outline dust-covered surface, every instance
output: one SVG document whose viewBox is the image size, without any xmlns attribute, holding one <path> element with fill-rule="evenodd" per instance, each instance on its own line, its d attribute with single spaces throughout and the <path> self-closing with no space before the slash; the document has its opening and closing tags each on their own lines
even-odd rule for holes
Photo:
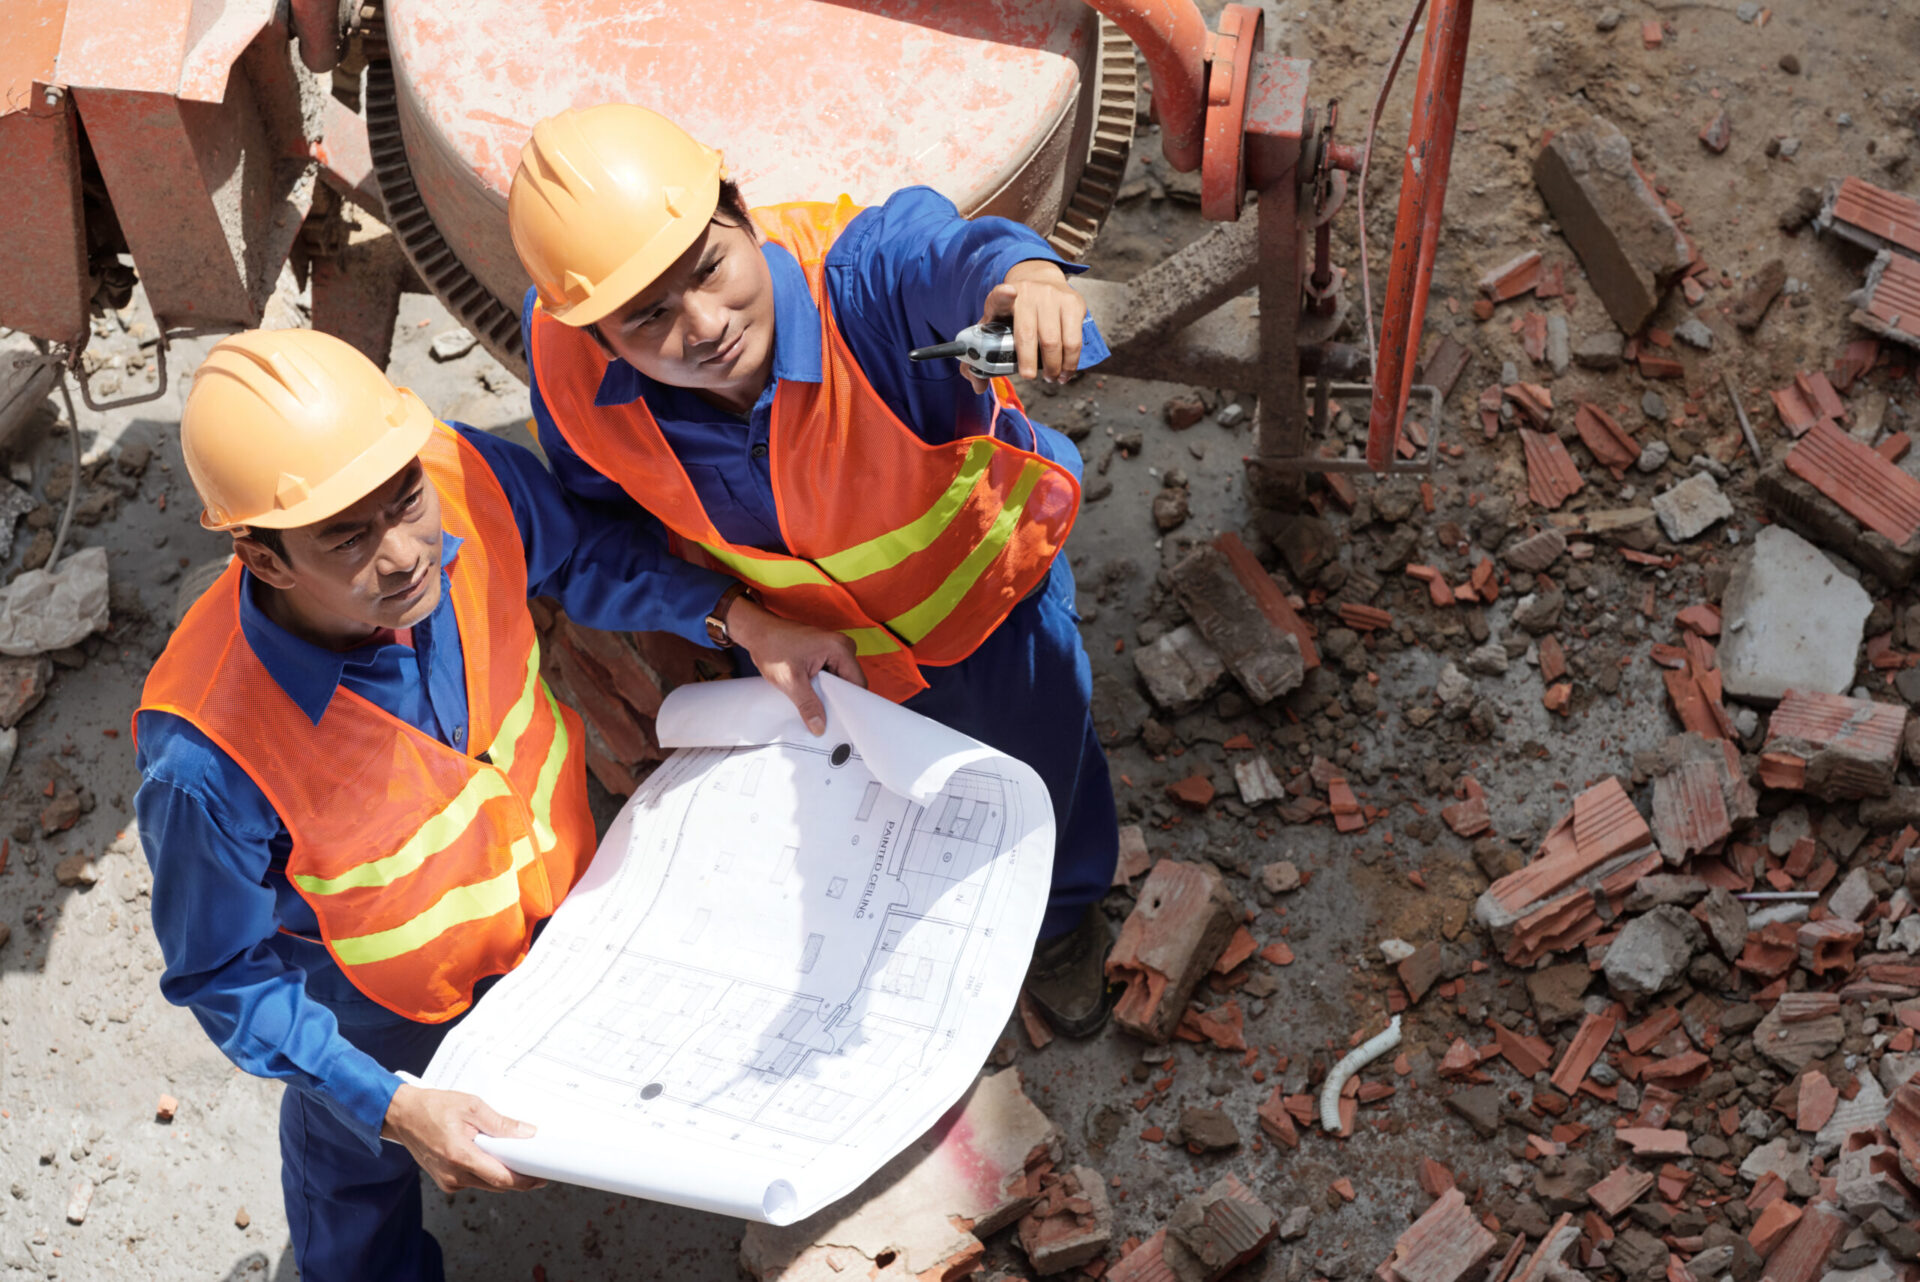
<svg viewBox="0 0 1920 1282">
<path fill-rule="evenodd" d="M 1445 1101 L 1467 1087 L 1437 1073 L 1454 1040 L 1489 1045 L 1488 1019 L 1548 1041 L 1557 1065 L 1580 1014 L 1554 1022 L 1470 914 L 1489 877 L 1518 866 L 1588 783 L 1615 774 L 1650 814 L 1645 753 L 1680 731 L 1652 647 L 1682 645 L 1679 611 L 1721 598 L 1731 567 L 1768 518 L 1721 377 L 1731 374 L 1770 460 L 1791 445 L 1767 392 L 1834 364 L 1858 331 L 1846 321 L 1869 251 L 1780 222 L 1830 179 L 1851 173 L 1898 192 L 1912 190 L 1920 28 L 1897 4 L 1778 5 L 1763 26 L 1745 4 L 1483 6 L 1477 17 L 1426 346 L 1449 334 L 1474 357 L 1448 404 L 1445 441 L 1462 449 L 1433 478 L 1430 512 L 1415 482 L 1359 480 L 1356 512 L 1331 502 L 1286 525 L 1247 511 L 1239 474 L 1250 422 L 1211 390 L 1136 383 L 1103 372 L 1029 396 L 1040 416 L 1076 434 L 1088 459 L 1089 503 L 1070 544 L 1123 823 L 1140 824 L 1153 857 L 1208 861 L 1223 872 L 1258 944 L 1286 943 L 1291 965 L 1255 958 L 1195 994 L 1207 1010 L 1238 1002 L 1252 1054 L 1181 1042 L 1156 1050 L 1118 1031 L 1035 1051 L 1013 1023 L 1003 1050 L 1066 1138 L 1066 1161 L 1095 1168 L 1110 1184 L 1117 1242 L 1152 1235 L 1179 1199 L 1233 1171 L 1274 1211 L 1308 1207 L 1304 1236 L 1270 1246 L 1236 1277 L 1364 1279 L 1429 1201 L 1414 1180 L 1421 1157 L 1443 1161 L 1507 1241 L 1581 1202 L 1577 1187 L 1626 1160 L 1606 1134 L 1619 1110 L 1588 1093 L 1553 1099 L 1499 1058 L 1487 1061 L 1496 1131 L 1482 1138 Z M 80 420 L 86 483 L 70 545 L 106 547 L 114 580 L 112 630 L 52 659 L 44 699 L 20 719 L 18 754 L 0 792 L 0 924 L 0 1218 L 0 1262 L 12 1276 L 182 1279 L 294 1276 L 277 1178 L 277 1086 L 239 1075 L 158 991 L 142 854 L 125 838 L 137 779 L 127 721 L 190 572 L 225 553 L 203 530 L 178 451 L 179 380 L 158 402 Z M 1594 110 L 1616 125 L 1706 263 L 1697 306 L 1672 286 L 1651 325 L 1712 343 L 1642 344 L 1683 371 L 1660 380 L 1597 353 L 1614 329 L 1535 190 L 1530 165 L 1545 136 Z M 453 1277 L 736 1277 L 740 1226 L 717 1218 L 559 1187 L 520 1197 L 426 1195 Z M 1165 570 L 1221 532 L 1237 531 L 1303 605 L 1323 658 L 1295 693 L 1255 708 L 1230 678 L 1189 713 L 1154 708 L 1135 674 L 1134 654 L 1185 620 Z M 1695 1176 L 1666 1214 L 1618 1216 L 1618 1231 L 1655 1229 L 1697 1251 L 1713 1223 L 1740 1227 L 1750 1182 L 1728 1172 L 1783 1123 L 1766 1112 L 1781 1088 L 1806 1076 L 1756 1056 L 1744 1029 L 1701 1046 L 1715 1072 L 1668 1124 L 1692 1135 L 1693 1157 L 1667 1159 Z M 1264 1137 L 1254 1111 L 1274 1090 L 1305 1095 L 1355 1037 L 1381 1028 L 1401 982 L 1379 945 L 1445 945 L 1443 985 L 1406 1008 L 1403 1060 L 1374 1064 L 1351 1139 L 1301 1126 L 1297 1150 Z M 1866 956 L 1881 923 L 1901 914 L 1899 849 L 1850 835 L 1864 808 L 1768 789 L 1747 832 L 1791 890 L 1827 860 L 1871 868 Z M 1314 63 L 1314 101 L 1338 97 L 1353 142 L 1404 17 L 1401 5 L 1266 5 L 1271 44 Z M 431 299 L 406 297 L 391 372 L 451 420 L 522 432 L 526 392 L 479 350 L 442 364 L 427 349 L 452 323 Z M 1145 128 L 1123 201 L 1092 254 L 1097 274 L 1128 276 L 1198 234 L 1197 177 L 1168 175 Z M 1485 388 L 1519 381 L 1552 389 L 1552 423 L 1586 485 L 1552 514 L 1533 504 L 1515 422 L 1486 437 L 1474 405 Z M 1654 526 L 1638 563 L 1586 530 L 1592 512 L 1636 507 L 1699 471 L 1715 476 L 1735 514 L 1676 544 Z M 45 558 L 72 473 L 53 400 L 7 461 L 37 504 L 17 528 L 6 577 Z M 1856 679 L 1875 700 L 1920 696 L 1897 657 L 1920 648 L 1913 596 L 1841 562 L 1872 598 Z M 1890 344 L 1844 400 L 1867 445 L 1912 426 L 1914 354 Z M 1889 992 L 1847 1001 L 1844 1036 L 1816 1066 L 1845 1093 L 1901 1027 Z M 97 393 L 134 391 L 151 377 L 152 323 L 136 305 L 96 326 Z M 1629 1018 L 1699 998 L 1740 1010 L 1764 981 L 1697 947 L 1682 976 Z M 1561 298 L 1524 294 L 1477 318 L 1475 281 L 1530 249 L 1565 272 Z M 1377 270 L 1389 242 L 1412 67 L 1387 119 L 1371 196 Z M 1581 401 L 1610 413 L 1642 454 L 1616 481 L 1573 430 Z M 1430 565 L 1457 587 L 1490 555 L 1502 581 L 1492 603 L 1438 607 L 1405 563 Z M 1219 1105 L 1236 1126 L 1240 1147 L 1197 1154 L 1166 1140 L 1185 1108 Z M 1232 767 L 1255 750 L 1306 794 L 1249 808 L 1236 799 Z M 1535 577 L 1497 554 L 1558 516 L 1575 546 Z M 1752 333 L 1727 315 L 1747 279 L 1779 258 L 1787 289 Z M 1484 789 L 1492 828 L 1476 847 L 1439 819 L 1468 774 Z M 1574 361 L 1561 371 L 1525 351 L 1531 314 L 1564 317 Z M 1351 835 L 1311 810 L 1338 774 L 1369 810 Z M 1640 1238 L 1574 1266 L 1660 1276 Z M 1751 777 L 1765 711 L 1726 705 Z M 1363 636 L 1332 612 L 1343 601 L 1388 611 L 1390 626 Z M 1005 1232 L 989 1240 L 984 1270 L 1030 1274 Z M 1260 870 L 1287 859 L 1306 877 L 1301 889 L 1269 893 Z M 1197 811 L 1165 790 L 1198 774 L 1219 794 Z M 1184 487 L 1186 519 L 1157 529 L 1152 500 Z M 1591 1079 L 1632 1082 L 1618 1038 Z M 1163 406 L 1198 398 L 1199 422 L 1170 431 Z M 1845 975 L 1794 969 L 1789 988 L 1833 989 Z M 1594 972 L 1586 1005 L 1604 1014 L 1613 975 Z M 1723 110 L 1731 133 L 1723 153 L 1698 138 Z M 1802 824 L 1816 837 L 1811 867 L 1789 857 Z M 191 370 L 208 341 L 175 345 L 173 369 Z M 66 1212 L 80 1180 L 94 1188 L 79 1225 Z M 1107 903 L 1117 925 L 1133 904 L 1119 891 Z M 1555 1141 L 1554 1126 L 1596 1131 Z"/>
</svg>

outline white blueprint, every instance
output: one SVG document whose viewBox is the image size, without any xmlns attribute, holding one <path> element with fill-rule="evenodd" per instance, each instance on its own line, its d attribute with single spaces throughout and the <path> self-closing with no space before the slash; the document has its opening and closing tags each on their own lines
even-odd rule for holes
<svg viewBox="0 0 1920 1282">
<path fill-rule="evenodd" d="M 829 675 L 820 678 L 829 729 L 810 736 L 785 698 L 759 678 L 684 687 L 670 695 L 657 723 L 662 744 L 679 747 L 627 802 L 586 873 L 521 966 L 500 982 L 442 1044 L 423 1080 L 429 1086 L 467 1091 L 540 1130 L 532 1140 L 482 1140 L 483 1146 L 523 1173 L 779 1224 L 804 1217 L 851 1191 L 956 1103 L 974 1079 L 1012 1012 L 1047 900 L 1055 833 L 1048 791 L 1031 767 Z"/>
</svg>

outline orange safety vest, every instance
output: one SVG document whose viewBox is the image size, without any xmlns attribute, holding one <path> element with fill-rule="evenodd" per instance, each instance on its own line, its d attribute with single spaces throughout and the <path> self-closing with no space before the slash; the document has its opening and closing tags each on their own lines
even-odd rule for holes
<svg viewBox="0 0 1920 1282">
<path fill-rule="evenodd" d="M 292 837 L 287 876 L 318 917 L 322 941 L 351 982 L 370 999 L 411 1020 L 440 1023 L 468 1009 L 477 980 L 513 969 L 526 955 L 535 925 L 552 913 L 592 860 L 596 838 L 586 796 L 582 730 L 576 713 L 558 704 L 538 674 L 539 644 L 526 602 L 527 572 L 520 535 L 506 496 L 479 453 L 442 424 L 419 456 L 441 500 L 443 527 L 465 541 L 448 573 L 464 656 L 469 722 L 468 753 L 455 750 L 342 686 L 316 725 L 283 691 L 245 641 L 239 618 L 240 566 L 236 561 L 191 608 L 147 679 L 140 708 L 181 716 L 209 737 L 257 782 Z"/>
<path fill-rule="evenodd" d="M 930 446 L 899 420 L 863 375 L 833 320 L 823 267 L 828 248 L 860 210 L 844 195 L 837 204 L 797 203 L 753 211 L 766 237 L 795 254 L 822 317 L 823 377 L 818 385 L 783 380 L 773 397 L 769 463 L 776 513 L 788 554 L 724 541 L 642 398 L 626 405 L 594 405 L 608 361 L 590 332 L 563 325 L 536 307 L 530 337 L 531 361 L 540 391 L 563 437 L 588 465 L 614 481 L 673 532 L 680 554 L 749 582 L 768 609 L 784 617 L 843 632 L 852 638 L 872 689 L 898 702 L 928 687 L 919 666 L 947 666 L 964 660 L 1044 577 L 1075 521 L 1080 487 L 1066 467 L 986 435 Z M 996 407 L 1018 404 L 1005 380 L 995 380 Z"/>
</svg>

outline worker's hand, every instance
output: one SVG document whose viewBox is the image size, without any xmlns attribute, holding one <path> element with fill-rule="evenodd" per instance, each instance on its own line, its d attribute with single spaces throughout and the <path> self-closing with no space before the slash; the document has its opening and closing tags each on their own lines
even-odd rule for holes
<svg viewBox="0 0 1920 1282">
<path fill-rule="evenodd" d="M 506 1138 L 531 1138 L 536 1132 L 532 1125 L 502 1116 L 476 1096 L 460 1092 L 430 1089 L 403 1083 L 397 1088 L 387 1111 L 381 1137 L 400 1141 L 443 1193 L 472 1188 L 493 1191 L 522 1191 L 544 1187 L 544 1180 L 517 1174 L 476 1145 L 474 1136 L 485 1135 Z"/>
<path fill-rule="evenodd" d="M 986 297 L 981 322 L 1011 320 L 1019 376 L 1029 380 L 1041 378 L 1057 383 L 1066 383 L 1079 366 L 1082 328 L 1087 312 L 1085 301 L 1071 286 L 1057 264 L 1043 260 L 1029 260 L 1016 265 Z M 962 365 L 962 371 L 977 392 L 986 392 L 989 382 Z"/>
<path fill-rule="evenodd" d="M 826 726 L 824 707 L 812 686 L 812 678 L 823 669 L 864 688 L 868 684 L 857 660 L 855 645 L 845 634 L 782 618 L 751 599 L 742 596 L 731 603 L 726 620 L 727 631 L 735 643 L 746 649 L 759 673 L 791 700 L 809 731 L 816 736 L 823 734 Z"/>
</svg>

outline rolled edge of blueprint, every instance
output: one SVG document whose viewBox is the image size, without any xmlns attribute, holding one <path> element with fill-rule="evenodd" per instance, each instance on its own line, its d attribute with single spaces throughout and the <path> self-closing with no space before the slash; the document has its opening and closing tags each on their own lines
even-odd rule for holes
<svg viewBox="0 0 1920 1282">
<path fill-rule="evenodd" d="M 634 1170 L 633 1152 L 625 1147 L 593 1143 L 558 1133 L 523 1139 L 476 1136 L 477 1145 L 518 1173 L 596 1188 L 603 1191 L 667 1202 L 737 1218 L 783 1226 L 797 1221 L 800 1201 L 793 1185 L 785 1179 L 764 1180 L 740 1169 L 740 1164 L 715 1163 L 682 1150 L 652 1169 Z"/>
</svg>

